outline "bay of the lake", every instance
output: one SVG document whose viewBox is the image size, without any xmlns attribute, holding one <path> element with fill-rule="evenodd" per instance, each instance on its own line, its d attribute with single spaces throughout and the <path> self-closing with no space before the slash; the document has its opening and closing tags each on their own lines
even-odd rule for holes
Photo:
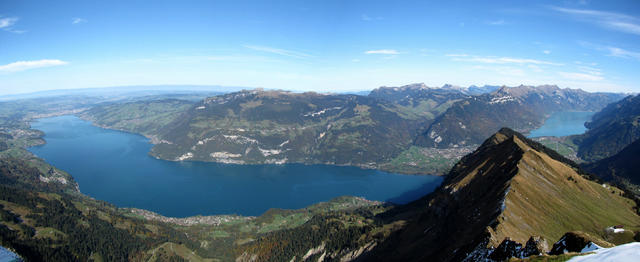
<svg viewBox="0 0 640 262">
<path fill-rule="evenodd" d="M 543 125 L 539 128 L 530 132 L 529 137 L 555 136 L 556 137 L 582 134 L 586 131 L 585 122 L 589 121 L 596 112 L 574 111 L 555 112 L 547 119 L 546 119 Z"/>
<path fill-rule="evenodd" d="M 70 173 L 79 184 L 81 192 L 94 198 L 112 203 L 120 207 L 132 207 L 150 210 L 166 216 L 179 217 L 222 214 L 259 215 L 271 208 L 298 209 L 343 195 L 358 196 L 373 200 L 407 203 L 433 191 L 442 181 L 442 177 L 392 174 L 381 171 L 342 166 L 290 164 L 278 165 L 239 165 L 203 162 L 175 162 L 156 159 L 147 154 L 152 146 L 147 138 L 140 135 L 97 127 L 75 116 L 62 116 L 40 119 L 32 123 L 32 128 L 45 132 L 46 144 L 29 148 L 31 152 L 58 168 Z"/>
</svg>

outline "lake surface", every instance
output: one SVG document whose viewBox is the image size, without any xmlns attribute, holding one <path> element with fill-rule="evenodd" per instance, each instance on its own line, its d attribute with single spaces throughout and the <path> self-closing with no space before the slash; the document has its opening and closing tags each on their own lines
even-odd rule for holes
<svg viewBox="0 0 640 262">
<path fill-rule="evenodd" d="M 391 174 L 375 170 L 368 170 L 352 167 L 292 164 L 278 165 L 238 165 L 202 162 L 175 162 L 156 159 L 148 155 L 151 145 L 147 138 L 139 135 L 96 127 L 74 116 L 63 116 L 41 119 L 31 124 L 32 128 L 44 131 L 46 144 L 28 149 L 35 154 L 55 166 L 70 173 L 78 183 L 82 192 L 97 199 L 107 201 L 121 207 L 134 207 L 150 210 L 166 216 L 179 217 L 221 214 L 259 215 L 271 208 L 297 209 L 344 195 L 360 196 L 371 200 L 388 201 L 396 203 L 405 203 L 416 199 L 434 190 L 442 181 L 442 177 Z"/>
<path fill-rule="evenodd" d="M 529 137 L 554 136 L 558 137 L 563 136 L 582 134 L 587 130 L 583 123 L 590 121 L 595 112 L 571 111 L 566 111 L 564 112 L 558 112 L 553 114 L 547 119 L 545 121 L 544 125 L 537 129 L 530 132 Z"/>
<path fill-rule="evenodd" d="M 1 246 L 0 247 L 0 262 L 7 262 L 22 261 L 19 257 L 19 256 L 7 249 Z"/>
</svg>

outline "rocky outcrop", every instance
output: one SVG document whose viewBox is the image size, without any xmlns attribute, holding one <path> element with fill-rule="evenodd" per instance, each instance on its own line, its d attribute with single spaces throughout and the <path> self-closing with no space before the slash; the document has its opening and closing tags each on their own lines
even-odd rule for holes
<svg viewBox="0 0 640 262">
<path fill-rule="evenodd" d="M 522 257 L 527 257 L 535 255 L 541 255 L 547 253 L 549 250 L 549 246 L 547 241 L 543 238 L 539 236 L 532 236 L 527 242 L 524 249 L 523 248 Z"/>
<path fill-rule="evenodd" d="M 596 249 L 602 247 L 610 247 L 614 245 L 598 239 L 583 232 L 575 232 L 568 232 L 561 237 L 559 241 L 555 243 L 549 253 L 551 255 L 558 255 L 572 252 L 581 253 L 587 251 L 591 251 L 588 249 Z"/>
</svg>

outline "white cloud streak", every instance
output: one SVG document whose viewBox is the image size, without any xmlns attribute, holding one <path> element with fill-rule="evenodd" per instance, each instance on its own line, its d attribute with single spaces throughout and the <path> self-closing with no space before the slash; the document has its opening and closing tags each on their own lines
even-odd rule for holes
<svg viewBox="0 0 640 262">
<path fill-rule="evenodd" d="M 4 29 L 12 27 L 19 19 L 15 17 L 8 17 L 6 18 L 0 18 L 0 29 Z"/>
<path fill-rule="evenodd" d="M 623 58 L 640 60 L 640 52 L 632 51 L 617 47 L 601 45 L 583 41 L 579 41 L 578 43 L 582 46 L 586 48 L 588 48 L 608 53 L 607 55 L 610 56 Z"/>
<path fill-rule="evenodd" d="M 77 18 L 72 18 L 72 24 L 80 24 L 88 22 L 89 21 L 83 18 L 75 17 Z"/>
<path fill-rule="evenodd" d="M 453 61 L 460 61 L 481 63 L 490 64 L 525 64 L 548 65 L 563 65 L 561 64 L 552 62 L 533 59 L 516 58 L 508 57 L 498 57 L 488 56 L 484 57 L 480 56 L 461 55 L 455 54 L 445 55 L 451 57 Z"/>
<path fill-rule="evenodd" d="M 366 51 L 363 53 L 368 54 L 375 54 L 392 55 L 396 55 L 400 54 L 397 50 L 389 49 L 381 49 L 379 50 L 372 50 Z"/>
<path fill-rule="evenodd" d="M 558 72 L 559 75 L 565 78 L 570 80 L 587 81 L 598 81 L 605 80 L 603 79 L 605 78 L 598 74 L 581 73 L 577 72 Z"/>
<path fill-rule="evenodd" d="M 501 20 L 503 19 L 499 20 L 493 21 L 488 21 L 487 24 L 490 25 L 498 26 L 502 25 L 506 25 L 506 24 L 505 20 Z"/>
<path fill-rule="evenodd" d="M 616 47 L 606 47 L 606 50 L 608 50 L 611 56 L 626 58 L 631 58 L 640 60 L 640 52 L 635 52 Z"/>
<path fill-rule="evenodd" d="M 245 48 L 251 49 L 257 51 L 265 52 L 279 55 L 297 58 L 309 58 L 314 56 L 307 54 L 300 52 L 289 50 L 282 49 L 263 46 L 251 45 L 244 45 Z"/>
<path fill-rule="evenodd" d="M 640 35 L 640 19 L 635 17 L 619 13 L 602 11 L 585 9 L 575 9 L 550 6 L 552 10 L 573 16 L 579 20 L 585 22 L 590 22 L 595 23 L 600 26 L 609 29 L 632 34 Z"/>
<path fill-rule="evenodd" d="M 68 62 L 63 61 L 55 59 L 41 59 L 43 60 L 25 61 L 20 61 L 11 63 L 4 65 L 0 65 L 0 72 L 9 73 L 23 71 L 33 69 L 46 67 L 59 66 L 68 64 Z"/>
<path fill-rule="evenodd" d="M 18 33 L 18 34 L 26 32 L 27 31 L 21 30 L 16 30 L 12 27 L 18 22 L 19 18 L 15 17 L 4 17 L 3 19 L 1 15 L 0 17 L 0 29 L 4 30 L 5 31 L 14 33 Z"/>
<path fill-rule="evenodd" d="M 362 14 L 361 16 L 361 20 L 364 21 L 370 21 L 381 20 L 384 18 L 377 16 L 379 17 L 372 17 L 366 14 Z"/>
</svg>

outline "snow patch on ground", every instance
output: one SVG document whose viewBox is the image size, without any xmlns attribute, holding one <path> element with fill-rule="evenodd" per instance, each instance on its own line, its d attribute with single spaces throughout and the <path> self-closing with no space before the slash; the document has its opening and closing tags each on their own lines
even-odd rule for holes
<svg viewBox="0 0 640 262">
<path fill-rule="evenodd" d="M 330 110 L 338 110 L 342 108 L 340 107 L 332 107 L 334 108 L 329 108 L 321 110 L 322 111 L 313 112 L 305 114 L 303 115 L 306 117 L 310 116 L 313 117 L 321 115 L 325 113 Z"/>
<path fill-rule="evenodd" d="M 49 177 L 39 176 L 40 181 L 47 183 L 51 182 L 55 182 L 63 184 L 67 185 L 66 184 L 69 182 L 63 177 L 57 176 L 53 177 Z"/>
<path fill-rule="evenodd" d="M 324 251 L 325 247 L 325 243 L 323 242 L 320 246 L 311 249 L 304 255 L 302 260 L 304 261 L 308 259 L 310 257 L 314 255 Z"/>
<path fill-rule="evenodd" d="M 254 139 L 248 137 L 236 135 L 223 135 L 225 138 L 233 142 L 240 143 L 238 144 L 258 143 L 258 141 Z"/>
<path fill-rule="evenodd" d="M 434 140 L 435 143 L 439 143 L 443 140 L 441 136 L 439 136 L 436 132 L 432 130 L 429 135 L 430 138 Z"/>
<path fill-rule="evenodd" d="M 288 159 L 288 158 L 284 157 L 286 158 L 280 159 L 269 159 L 265 160 L 265 163 L 268 164 L 272 164 L 281 165 L 287 163 Z"/>
<path fill-rule="evenodd" d="M 585 253 L 594 251 L 603 248 L 592 242 L 590 242 L 579 252 L 581 253 Z"/>
<path fill-rule="evenodd" d="M 263 156 L 268 157 L 266 156 L 276 155 L 282 153 L 282 151 L 277 149 L 263 149 L 259 147 L 258 148 L 260 152 L 261 152 Z"/>
<path fill-rule="evenodd" d="M 511 101 L 516 101 L 514 100 L 516 99 L 511 96 L 504 96 L 502 97 L 496 97 L 492 98 L 489 104 L 500 104 L 505 103 Z"/>
<path fill-rule="evenodd" d="M 192 158 L 193 157 L 193 153 L 192 152 L 188 152 L 184 154 L 177 158 L 176 157 L 176 161 L 181 161 Z"/>
<path fill-rule="evenodd" d="M 625 244 L 610 248 L 603 248 L 595 250 L 592 254 L 586 254 L 588 255 L 574 257 L 569 260 L 571 262 L 595 262 L 606 261 L 629 262 L 634 262 L 639 261 L 640 255 L 640 242 L 632 242 L 634 243 Z"/>
<path fill-rule="evenodd" d="M 223 152 L 214 152 L 209 155 L 213 158 L 220 159 L 237 158 L 242 156 L 241 154 L 237 154 L 221 151 Z"/>
<path fill-rule="evenodd" d="M 604 230 L 608 233 L 622 233 L 626 231 L 622 228 L 609 227 Z"/>
</svg>

